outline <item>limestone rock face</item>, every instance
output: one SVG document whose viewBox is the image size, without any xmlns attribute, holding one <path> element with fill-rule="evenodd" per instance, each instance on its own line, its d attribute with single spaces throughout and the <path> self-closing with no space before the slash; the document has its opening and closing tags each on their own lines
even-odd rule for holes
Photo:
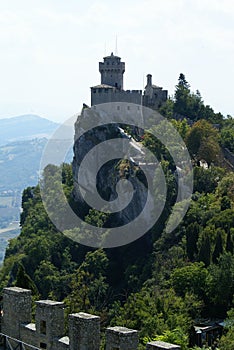
<svg viewBox="0 0 234 350">
<path fill-rule="evenodd" d="M 119 204 L 123 209 L 112 214 L 109 221 L 110 227 L 122 225 L 130 222 L 141 213 L 146 201 L 148 191 L 146 177 L 136 161 L 131 156 L 131 161 L 129 161 L 129 147 L 132 155 L 134 152 L 134 140 L 122 131 L 118 124 L 107 124 L 96 127 L 82 134 L 84 122 L 87 117 L 87 109 L 82 111 L 76 122 L 75 127 L 74 156 L 72 165 L 73 169 L 74 187 L 74 197 L 77 202 L 86 208 L 86 213 L 91 206 L 87 206 L 88 199 L 92 197 L 94 192 L 97 191 L 103 201 L 116 201 L 118 198 L 118 183 L 121 182 L 121 199 Z M 84 160 L 89 152 L 89 159 L 87 167 L 83 166 Z M 110 143 L 105 147 L 101 148 L 103 144 L 113 140 L 117 140 L 117 142 Z M 94 164 L 103 164 L 96 172 Z M 139 152 L 139 147 L 135 150 L 136 160 Z M 101 118 L 100 114 L 96 116 L 95 113 L 91 117 Z M 79 171 L 83 170 L 82 176 L 79 177 Z M 95 173 L 96 182 L 93 181 L 94 171 Z M 121 150 L 121 142 L 125 142 Z M 111 159 L 106 161 L 109 154 Z M 114 155 L 113 160 L 110 155 Z M 103 207 L 105 207 L 105 202 L 103 202 Z M 97 152 L 92 151 L 96 148 Z M 127 203 L 126 207 L 123 203 Z"/>
</svg>

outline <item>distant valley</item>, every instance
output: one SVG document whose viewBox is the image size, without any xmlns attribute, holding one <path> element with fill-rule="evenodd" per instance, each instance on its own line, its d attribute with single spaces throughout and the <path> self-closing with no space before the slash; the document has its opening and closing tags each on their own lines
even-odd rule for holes
<svg viewBox="0 0 234 350">
<path fill-rule="evenodd" d="M 45 146 L 49 138 L 57 128 L 59 124 L 53 122 L 35 115 L 25 115 L 6 119 L 0 119 L 0 263 L 3 259 L 5 249 L 7 245 L 7 240 L 13 237 L 19 233 L 18 221 L 20 216 L 21 198 L 23 189 L 29 186 L 35 186 L 38 182 L 40 163 L 41 157 Z M 72 156 L 71 151 L 67 161 L 70 161 Z"/>
</svg>

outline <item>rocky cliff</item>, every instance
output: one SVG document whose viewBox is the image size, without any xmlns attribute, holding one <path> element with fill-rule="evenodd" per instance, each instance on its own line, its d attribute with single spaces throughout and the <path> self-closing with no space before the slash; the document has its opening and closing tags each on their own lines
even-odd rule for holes
<svg viewBox="0 0 234 350">
<path fill-rule="evenodd" d="M 86 213 L 91 206 L 86 203 L 95 203 L 95 207 L 99 209 L 108 211 L 107 207 L 109 203 L 115 203 L 116 207 L 112 207 L 110 218 L 108 224 L 111 227 L 127 224 L 140 214 L 144 207 L 147 199 L 148 188 L 146 178 L 139 165 L 139 147 L 132 138 L 125 133 L 119 124 L 109 124 L 95 123 L 100 125 L 88 130 L 87 132 L 83 133 L 84 127 L 87 118 L 102 118 L 101 114 L 86 108 L 82 112 L 78 118 L 75 127 L 74 156 L 72 165 L 73 169 L 74 185 L 74 196 L 76 201 L 86 208 Z M 97 201 L 93 201 L 93 197 L 99 196 Z M 141 150 L 141 161 L 144 155 Z M 81 166 L 84 162 L 87 166 Z M 134 160 L 138 158 L 138 163 Z M 83 175 L 78 175 L 80 171 Z M 116 208 L 123 209 L 117 211 Z"/>
</svg>

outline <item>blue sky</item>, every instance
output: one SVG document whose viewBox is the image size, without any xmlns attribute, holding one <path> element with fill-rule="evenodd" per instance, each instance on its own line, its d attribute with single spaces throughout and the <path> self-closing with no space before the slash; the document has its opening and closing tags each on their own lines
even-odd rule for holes
<svg viewBox="0 0 234 350">
<path fill-rule="evenodd" d="M 126 63 L 126 68 L 124 84 L 126 89 L 143 89 L 146 74 L 151 73 L 155 84 L 167 88 L 172 96 L 180 72 L 184 73 L 193 91 L 199 89 L 206 104 L 210 105 L 217 111 L 234 116 L 234 94 L 233 90 L 234 74 L 234 0 L 147 0 L 143 1 L 135 0 L 101 1 L 89 0 L 85 1 L 73 0 L 10 0 L 6 1 L 0 0 L 0 118 L 4 118 L 29 113 L 34 113 L 53 120 L 63 121 L 81 110 L 83 102 L 90 105 L 90 86 L 98 84 L 100 80 L 98 65 L 104 55 L 115 51 L 115 38 L 118 37 L 118 53 Z"/>
</svg>

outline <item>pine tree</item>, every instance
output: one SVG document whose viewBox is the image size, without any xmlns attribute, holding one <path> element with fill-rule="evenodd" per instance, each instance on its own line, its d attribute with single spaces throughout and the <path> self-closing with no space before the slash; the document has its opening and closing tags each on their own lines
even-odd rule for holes
<svg viewBox="0 0 234 350">
<path fill-rule="evenodd" d="M 203 235 L 199 252 L 199 261 L 200 261 L 204 262 L 205 266 L 209 266 L 210 265 L 211 257 L 211 249 L 210 238 L 208 234 L 204 234 L 206 235 Z"/>
<path fill-rule="evenodd" d="M 226 247 L 226 251 L 231 253 L 232 255 L 234 251 L 234 246 L 232 238 L 231 231 L 229 231 L 227 236 Z"/>
<path fill-rule="evenodd" d="M 188 226 L 186 236 L 186 246 L 188 258 L 192 261 L 194 260 L 196 255 L 197 255 L 198 251 L 197 247 L 197 243 L 199 235 L 199 227 L 200 227 L 197 223 L 193 223 Z"/>
<path fill-rule="evenodd" d="M 222 236 L 222 232 L 219 230 L 217 233 L 215 247 L 212 257 L 212 259 L 215 264 L 217 263 L 220 256 L 223 252 L 223 247 Z"/>
<path fill-rule="evenodd" d="M 185 78 L 185 76 L 182 72 L 179 77 L 178 83 L 176 86 L 175 94 L 174 113 L 177 113 L 182 115 L 187 116 L 189 100 L 190 98 L 190 87 L 188 83 Z"/>
</svg>

